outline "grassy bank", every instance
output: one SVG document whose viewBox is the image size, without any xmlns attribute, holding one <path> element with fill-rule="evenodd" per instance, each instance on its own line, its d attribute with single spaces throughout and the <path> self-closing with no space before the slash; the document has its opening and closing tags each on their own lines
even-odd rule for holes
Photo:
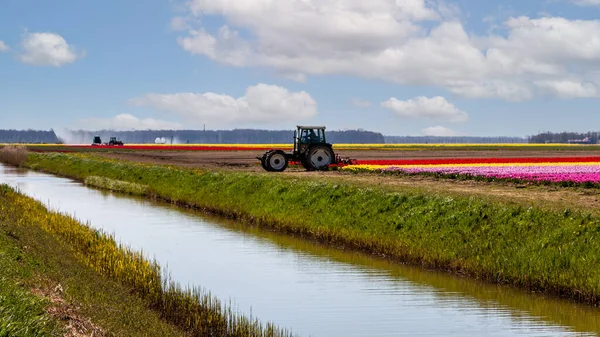
<svg viewBox="0 0 600 337">
<path fill-rule="evenodd" d="M 115 335 L 138 336 L 289 336 L 292 335 L 271 325 L 248 319 L 238 314 L 201 289 L 183 288 L 167 278 L 156 263 L 148 260 L 140 253 L 118 244 L 112 237 L 83 225 L 70 217 L 49 211 L 39 203 L 18 193 L 4 185 L 0 185 L 0 241 L 10 242 L 19 266 L 12 269 L 21 274 L 13 276 L 2 270 L 1 279 L 11 276 L 10 284 L 24 283 L 26 288 L 34 289 L 47 283 L 54 286 L 43 286 L 40 293 L 51 292 L 59 284 L 66 298 L 78 304 L 82 315 Z M 0 309 L 0 332 L 5 318 L 17 317 L 10 312 L 23 312 L 25 316 L 17 320 L 25 326 L 31 326 L 51 335 L 52 320 L 39 314 L 43 301 L 38 299 L 29 308 L 19 304 L 6 303 L 7 313 Z M 23 295 L 7 288 L 12 297 Z M 0 253 L 0 264 L 5 255 Z M 7 249 L 5 245 L 1 245 L 0 250 Z M 29 316 L 36 318 L 32 324 Z M 27 261 L 23 269 L 23 258 Z M 7 291 L 2 287 L 0 293 Z M 22 336 L 32 336 L 26 333 Z"/>
<path fill-rule="evenodd" d="M 208 172 L 103 160 L 95 158 L 60 154 L 31 154 L 27 166 L 82 180 L 94 176 L 146 186 L 144 195 L 198 208 L 272 228 L 305 236 L 348 248 L 366 251 L 403 261 L 463 274 L 493 282 L 510 284 L 523 288 L 566 296 L 581 301 L 597 304 L 600 298 L 600 270 L 597 265 L 600 254 L 600 218 L 584 213 L 567 210 L 556 212 L 501 203 L 493 203 L 470 197 L 450 197 L 409 191 L 392 193 L 374 189 L 262 175 Z"/>
<path fill-rule="evenodd" d="M 34 295 L 29 291 L 18 284 L 17 282 L 30 278 L 31 261 L 27 260 L 23 261 L 22 252 L 10 241 L 8 236 L 4 232 L 0 231 L 0 270 L 2 271 L 0 275 L 0 336 L 27 336 L 28 334 L 36 336 L 49 336 L 60 333 L 61 330 L 56 321 L 44 310 L 50 303 L 42 298 Z"/>
<path fill-rule="evenodd" d="M 99 336 L 114 335 L 139 336 L 182 336 L 182 331 L 162 320 L 156 312 L 150 309 L 147 302 L 131 293 L 132 288 L 103 276 L 81 260 L 82 249 L 70 245 L 65 238 L 50 232 L 50 227 L 65 224 L 75 225 L 74 221 L 48 212 L 38 203 L 20 195 L 4 185 L 0 185 L 0 336 L 68 336 L 91 335 Z"/>
</svg>

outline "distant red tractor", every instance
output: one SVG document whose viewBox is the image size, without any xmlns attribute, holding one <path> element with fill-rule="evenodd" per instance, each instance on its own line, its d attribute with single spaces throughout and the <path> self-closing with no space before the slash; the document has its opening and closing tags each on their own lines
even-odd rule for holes
<svg viewBox="0 0 600 337">
<path fill-rule="evenodd" d="M 285 170 L 290 162 L 295 162 L 299 163 L 308 170 L 327 170 L 331 165 L 342 164 L 349 164 L 355 162 L 350 159 L 343 159 L 336 155 L 331 144 L 326 141 L 324 126 L 297 126 L 297 130 L 294 131 L 294 147 L 293 152 L 287 153 L 282 150 L 275 149 L 267 151 L 262 157 L 256 157 L 261 161 L 261 165 L 266 171 L 273 172 L 281 172 Z"/>
</svg>

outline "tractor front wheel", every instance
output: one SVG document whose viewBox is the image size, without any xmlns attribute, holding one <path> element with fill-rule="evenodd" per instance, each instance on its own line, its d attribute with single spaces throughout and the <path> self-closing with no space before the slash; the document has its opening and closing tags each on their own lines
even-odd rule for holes
<svg viewBox="0 0 600 337">
<path fill-rule="evenodd" d="M 282 172 L 287 168 L 288 164 L 288 158 L 284 152 L 280 150 L 270 152 L 265 155 L 265 166 L 268 168 L 267 171 Z"/>
</svg>

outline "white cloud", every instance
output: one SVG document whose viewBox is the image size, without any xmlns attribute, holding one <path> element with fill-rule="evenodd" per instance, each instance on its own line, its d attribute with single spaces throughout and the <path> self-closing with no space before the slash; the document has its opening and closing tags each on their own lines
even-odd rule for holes
<svg viewBox="0 0 600 337">
<path fill-rule="evenodd" d="M 443 97 L 438 96 L 433 98 L 419 97 L 405 101 L 401 101 L 395 98 L 391 98 L 388 100 L 381 103 L 381 106 L 394 112 L 397 116 L 407 118 L 419 118 L 442 119 L 454 122 L 464 122 L 468 120 L 468 114 L 465 112 L 460 110 L 450 103 Z"/>
<path fill-rule="evenodd" d="M 434 127 L 429 127 L 422 130 L 421 129 L 422 134 L 426 136 L 447 137 L 457 136 L 458 134 L 454 131 L 448 128 L 441 126 L 432 126 Z"/>
<path fill-rule="evenodd" d="M 597 87 L 591 83 L 582 83 L 578 81 L 560 80 L 562 81 L 543 81 L 535 82 L 536 85 L 542 89 L 546 89 L 549 94 L 562 98 L 581 98 L 598 97 L 598 92 Z"/>
<path fill-rule="evenodd" d="M 569 0 L 573 3 L 580 6 L 596 6 L 600 5 L 600 0 Z"/>
<path fill-rule="evenodd" d="M 74 47 L 69 45 L 63 37 L 57 34 L 44 32 L 45 33 L 30 33 L 25 36 L 22 42 L 23 53 L 19 56 L 22 62 L 33 65 L 59 67 L 63 65 L 75 62 L 79 58 L 83 56 L 83 54 L 78 55 Z"/>
<path fill-rule="evenodd" d="M 184 127 L 180 124 L 175 122 L 160 120 L 149 118 L 141 119 L 130 114 L 122 114 L 109 118 L 89 118 L 79 121 L 76 127 L 89 130 L 99 130 L 103 129 L 119 131 L 124 130 L 162 130 L 181 129 Z"/>
<path fill-rule="evenodd" d="M 362 108 L 366 108 L 371 106 L 373 104 L 370 101 L 358 98 L 354 98 L 353 100 L 352 98 L 351 104 L 356 107 Z"/>
<path fill-rule="evenodd" d="M 136 106 L 148 106 L 160 110 L 179 115 L 190 123 L 198 126 L 207 123 L 227 126 L 254 123 L 276 123 L 305 120 L 317 116 L 317 104 L 309 94 L 303 91 L 299 92 L 290 92 L 286 89 L 278 86 L 261 84 L 247 88 L 245 96 L 238 98 L 223 94 L 203 93 L 147 94 L 143 96 L 131 99 L 130 103 Z"/>
<path fill-rule="evenodd" d="M 238 67 L 270 67 L 278 73 L 303 79 L 305 75 L 340 74 L 380 79 L 406 85 L 424 85 L 442 87 L 455 94 L 470 98 L 495 97 L 518 101 L 552 93 L 544 83 L 578 82 L 583 88 L 600 85 L 600 77 L 592 77 L 590 72 L 600 67 L 600 20 L 572 20 L 556 17 L 544 17 L 537 19 L 526 17 L 512 17 L 496 29 L 498 35 L 477 36 L 466 32 L 462 24 L 450 15 L 447 6 L 433 7 L 425 0 L 374 0 L 366 2 L 362 0 L 323 0 L 317 1 L 277 0 L 190 0 L 187 13 L 193 17 L 221 16 L 227 23 L 216 32 L 210 32 L 203 28 L 191 28 L 177 40 L 183 48 L 193 54 L 202 55 L 217 62 Z M 566 89 L 555 93 L 559 98 L 582 97 L 582 91 Z M 592 90 L 586 89 L 584 95 L 588 95 Z"/>
<path fill-rule="evenodd" d="M 177 16 L 179 17 L 173 17 L 170 22 L 170 28 L 175 31 L 184 31 L 190 29 L 190 27 L 188 23 L 186 18 Z"/>
<path fill-rule="evenodd" d="M 4 43 L 4 42 L 0 40 L 0 52 L 5 52 L 11 49 Z"/>
</svg>

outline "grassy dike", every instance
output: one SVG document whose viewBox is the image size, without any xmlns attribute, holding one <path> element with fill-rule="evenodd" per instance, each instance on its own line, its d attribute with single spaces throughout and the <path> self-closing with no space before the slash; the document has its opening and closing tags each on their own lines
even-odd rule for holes
<svg viewBox="0 0 600 337">
<path fill-rule="evenodd" d="M 22 195 L 5 185 L 0 185 L 0 336 L 61 336 L 70 331 L 90 334 L 91 329 L 98 336 L 292 336 L 270 324 L 263 325 L 258 321 L 245 318 L 200 289 L 184 289 L 164 275 L 156 263 L 148 260 L 141 254 L 117 243 L 113 237 L 84 225 L 68 216 L 48 211 L 41 203 Z"/>
<path fill-rule="evenodd" d="M 269 228 L 305 236 L 345 248 L 361 250 L 402 261 L 532 290 L 566 296 L 579 301 L 598 305 L 600 297 L 600 218 L 587 214 L 567 210 L 559 212 L 524 207 L 507 203 L 491 203 L 472 197 L 451 197 L 410 191 L 391 193 L 382 190 L 280 177 L 276 175 L 262 175 L 246 173 L 213 172 L 113 161 L 87 156 L 56 154 L 31 154 L 26 165 L 31 168 L 74 178 L 83 181 L 89 177 L 102 177 L 116 186 L 128 186 L 124 182 L 143 187 L 140 194 L 191 207 L 195 207 Z"/>
</svg>

